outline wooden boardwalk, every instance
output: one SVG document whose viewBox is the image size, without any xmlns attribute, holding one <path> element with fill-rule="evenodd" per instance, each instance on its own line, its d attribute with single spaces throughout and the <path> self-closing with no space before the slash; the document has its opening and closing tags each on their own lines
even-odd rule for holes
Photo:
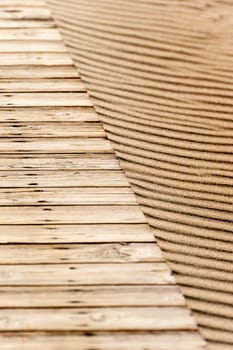
<svg viewBox="0 0 233 350">
<path fill-rule="evenodd" d="M 1 0 L 0 7 L 0 207 L 0 350 L 59 350 L 171 350 L 175 347 L 181 350 L 203 349 L 203 341 L 197 332 L 195 324 L 169 270 L 121 169 L 96 113 L 46 6 L 42 0 Z"/>
</svg>

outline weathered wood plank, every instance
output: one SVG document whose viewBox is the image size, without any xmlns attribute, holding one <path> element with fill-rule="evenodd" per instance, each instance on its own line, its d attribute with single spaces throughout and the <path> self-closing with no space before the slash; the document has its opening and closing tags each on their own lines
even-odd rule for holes
<svg viewBox="0 0 233 350">
<path fill-rule="evenodd" d="M 15 264 L 39 264 L 70 263 L 122 263 L 131 262 L 129 263 L 138 262 L 160 262 L 164 261 L 161 251 L 156 244 L 144 243 L 120 243 L 102 244 L 69 244 L 31 245 L 27 244 L 5 245 L 0 245 L 0 264 L 8 265 Z"/>
<path fill-rule="evenodd" d="M 64 42 L 53 40 L 40 40 L 34 41 L 36 40 L 12 40 L 10 41 L 0 40 L 0 52 L 4 53 L 9 52 L 13 53 L 28 52 L 32 52 L 30 53 L 37 52 L 67 52 L 67 50 L 63 43 Z M 0 12 L 0 18 L 1 16 L 1 10 Z"/>
<path fill-rule="evenodd" d="M 42 53 L 44 52 L 36 53 L 28 53 L 20 52 L 16 54 L 14 53 L 0 53 L 0 65 L 3 66 L 8 67 L 8 69 L 13 68 L 12 66 L 25 65 L 30 65 L 28 66 L 34 65 L 39 66 L 37 65 L 43 66 L 43 65 L 47 66 L 51 66 L 70 65 L 72 64 L 72 60 L 64 53 Z M 24 81 L 28 84 L 30 83 L 30 79 L 29 81 Z M 1 79 L 0 82 L 1 84 Z M 30 88 L 29 91 L 30 93 Z"/>
<path fill-rule="evenodd" d="M 33 28 L 19 29 L 21 28 L 13 29 L 10 28 L 6 29 L 1 29 L 0 27 L 0 41 L 5 40 L 35 40 L 50 40 L 54 41 L 58 40 L 61 41 L 61 36 L 57 28 Z M 66 54 L 67 59 L 68 59 L 72 62 L 71 58 Z M 0 13 L 2 9 L 0 4 Z"/>
<path fill-rule="evenodd" d="M 40 188 L 39 190 L 30 188 L 23 188 L 19 189 L 15 188 L 11 189 L 0 189 L 0 206 L 21 205 L 38 205 L 42 204 L 49 205 L 105 205 L 136 205 L 137 203 L 136 199 L 130 187 L 108 187 L 104 188 L 100 187 L 84 187 L 72 188 L 65 187 L 67 188 L 56 188 L 50 189 Z"/>
<path fill-rule="evenodd" d="M 41 206 L 37 207 L 33 206 L 15 207 L 2 207 L 0 214 L 0 224 L 32 224 L 59 223 L 64 224 L 83 223 L 87 223 L 91 224 L 96 223 L 146 223 L 145 218 L 140 210 L 137 206 L 106 206 L 101 206 L 49 206 Z"/>
<path fill-rule="evenodd" d="M 25 187 L 39 187 L 43 188 L 50 187 L 91 187 L 95 187 L 99 186 L 104 187 L 118 187 L 129 186 L 127 179 L 121 171 L 76 171 L 69 170 L 59 171 L 33 171 L 34 172 L 28 171 L 0 171 L 0 188 L 8 188 L 12 187 L 16 188 Z"/>
<path fill-rule="evenodd" d="M 25 70 L 27 71 L 27 75 L 28 79 L 33 78 L 77 78 L 78 76 L 73 66 L 46 66 L 40 65 L 38 62 L 38 66 L 31 65 L 31 66 L 26 65 L 14 66 L 14 70 L 10 69 L 6 66 L 0 66 L 0 74 L 1 78 L 5 79 L 12 78 L 20 78 L 24 79 L 25 77 Z M 0 48 L 1 50 L 1 46 L 0 44 Z"/>
<path fill-rule="evenodd" d="M 46 2 L 43 0 L 1 0 L 0 4 L 0 8 L 5 7 L 27 7 L 31 8 L 32 7 L 37 7 L 35 8 L 41 7 L 45 8 L 46 6 Z"/>
<path fill-rule="evenodd" d="M 175 286 L 145 286 L 79 286 L 76 288 L 73 286 L 68 286 L 60 287 L 56 286 L 44 287 L 0 287 L 0 308 L 13 308 L 54 307 L 81 307 L 132 306 L 184 306 L 185 304 L 184 298 Z"/>
<path fill-rule="evenodd" d="M 39 153 L 113 153 L 113 151 L 110 143 L 107 139 L 103 138 L 39 138 L 11 138 L 10 140 L 7 138 L 0 138 L 0 153 Z"/>
<path fill-rule="evenodd" d="M 4 29 L 11 28 L 17 28 L 21 29 L 28 28 L 55 28 L 55 25 L 53 21 L 51 20 L 45 20 L 39 21 L 35 20 L 31 20 L 9 19 L 1 19 L 0 22 L 0 28 Z"/>
<path fill-rule="evenodd" d="M 21 107 L 30 106 L 63 106 L 61 107 L 70 106 L 85 106 L 89 107 L 93 105 L 92 104 L 89 98 L 87 93 L 79 92 L 80 93 L 74 92 L 65 93 L 59 92 L 30 92 L 26 93 L 0 93 L 0 104 L 2 107 L 6 106 L 23 106 Z"/>
<path fill-rule="evenodd" d="M 2 350 L 41 350 L 41 348 L 52 350 L 77 350 L 77 343 L 80 350 L 88 350 L 92 349 L 101 350 L 140 350 L 144 349 L 151 350 L 174 350 L 174 345 L 175 343 L 179 350 L 204 350 L 204 342 L 197 332 L 167 331 L 168 332 L 142 333 L 131 332 L 123 333 L 110 332 L 101 334 L 92 332 L 89 337 L 88 334 L 68 334 L 70 335 L 56 334 L 20 333 L 21 334 L 1 333 L 0 338 L 1 346 Z"/>
<path fill-rule="evenodd" d="M 47 243 L 95 243 L 118 242 L 155 242 L 155 238 L 147 224 L 95 224 L 87 225 L 83 224 L 53 225 L 45 224 L 47 225 L 0 225 L 0 244 L 17 243 L 38 243 L 44 244 Z"/>
<path fill-rule="evenodd" d="M 176 307 L 164 308 L 152 307 L 148 308 L 144 307 L 139 307 L 135 308 L 131 307 L 123 308 L 116 308 L 93 308 L 53 309 L 52 311 L 49 309 L 24 309 L 24 311 L 17 309 L 12 310 L 6 309 L 1 311 L 0 324 L 0 330 L 8 331 L 11 330 L 51 330 L 81 330 L 98 331 L 141 330 L 180 330 L 184 329 L 194 330 L 196 327 L 195 323 L 189 312 L 186 308 Z"/>
<path fill-rule="evenodd" d="M 139 285 L 143 284 L 154 285 L 154 284 L 159 285 L 175 284 L 174 278 L 171 274 L 167 264 L 155 262 L 157 263 L 131 263 L 114 264 L 110 263 L 106 264 L 68 264 L 30 265 L 16 265 L 6 266 L 2 265 L 0 271 L 0 286 L 17 286 L 21 285 L 28 286 L 61 285 L 114 285 L 118 284 L 133 285 Z"/>
<path fill-rule="evenodd" d="M 16 19 L 25 20 L 39 20 L 37 21 L 46 20 L 50 20 L 51 16 L 50 12 L 47 8 L 43 7 L 39 8 L 29 8 L 21 6 L 14 6 L 12 5 L 8 7 L 7 6 L 2 8 L 0 6 L 0 20 L 5 19 L 9 19 L 18 20 Z"/>
<path fill-rule="evenodd" d="M 32 123 L 37 122 L 55 122 L 90 121 L 94 122 L 100 120 L 92 107 L 82 107 L 77 107 L 26 107 L 28 108 L 18 107 L 0 108 L 0 122 L 28 122 Z"/>
<path fill-rule="evenodd" d="M 32 122 L 31 124 L 27 123 L 19 123 L 13 122 L 11 123 L 4 123 L 0 124 L 0 137 L 20 137 L 18 136 L 27 137 L 89 137 L 87 138 L 96 137 L 105 137 L 105 133 L 101 124 L 102 123 L 74 122 L 59 122 L 61 123 L 53 122 L 44 123 Z"/>
<path fill-rule="evenodd" d="M 55 92 L 82 92 L 86 91 L 84 85 L 79 78 L 68 79 L 66 78 L 62 79 L 48 78 L 43 79 L 0 79 L 0 92 L 26 92 L 33 91 L 42 92 L 40 91 L 46 92 L 50 92 L 48 91 Z M 41 110 L 36 113 L 43 117 Z M 0 109 L 0 121 L 2 121 L 1 115 L 2 113 Z M 18 114 L 14 113 L 14 117 L 18 118 Z M 66 114 L 66 110 L 63 109 L 64 116 Z M 29 121 L 35 121 L 34 120 Z M 19 112 L 21 111 L 16 111 Z M 26 110 L 25 113 L 26 115 Z"/>
<path fill-rule="evenodd" d="M 48 154 L 44 155 L 38 154 L 34 155 L 30 154 L 18 155 L 7 155 L 1 154 L 0 161 L 0 171 L 7 170 L 7 171 L 36 169 L 36 171 L 41 170 L 67 170 L 65 169 L 74 170 L 120 170 L 119 162 L 114 155 L 110 154 L 88 154 L 84 155 L 76 154 Z"/>
</svg>

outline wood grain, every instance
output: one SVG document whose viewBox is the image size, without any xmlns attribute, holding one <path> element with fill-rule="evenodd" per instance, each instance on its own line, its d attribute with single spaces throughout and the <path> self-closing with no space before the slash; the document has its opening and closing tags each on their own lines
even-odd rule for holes
<svg viewBox="0 0 233 350">
<path fill-rule="evenodd" d="M 42 188 L 65 187 L 63 188 L 70 187 L 125 187 L 129 186 L 129 184 L 123 173 L 119 170 L 115 171 L 99 170 L 98 171 L 92 170 L 83 171 L 81 170 L 61 170 L 63 171 L 55 170 L 42 171 L 35 169 L 29 169 L 21 171 L 0 171 L 0 188 L 7 188 L 11 187 L 15 188 L 28 187 L 36 187 L 38 191 L 36 192 L 40 193 L 38 187 Z"/>
<path fill-rule="evenodd" d="M 24 7 L 24 5 L 23 4 L 16 6 L 15 7 L 13 3 L 12 5 L 0 8 L 0 19 L 2 20 L 6 19 L 21 20 L 35 20 L 39 21 L 44 20 L 50 20 L 51 18 L 50 11 L 46 8 L 45 7 L 37 8 Z M 12 7 L 13 4 L 13 9 Z"/>
<path fill-rule="evenodd" d="M 0 133 L 1 137 L 16 137 L 20 136 L 27 137 L 37 137 L 35 138 L 44 137 L 89 137 L 87 138 L 95 137 L 104 137 L 105 133 L 100 123 L 71 122 L 67 123 L 51 123 L 53 122 L 45 123 L 40 123 L 34 122 L 29 125 L 26 123 L 5 123 L 2 125 Z"/>
<path fill-rule="evenodd" d="M 63 43 L 59 41 L 40 40 L 35 41 L 33 40 L 15 40 L 17 39 L 9 41 L 5 40 L 0 40 L 0 49 L 2 53 L 13 53 L 42 52 L 55 52 L 59 53 L 66 52 L 66 49 Z M 3 13 L 0 9 L 0 20 Z M 8 15 L 4 17 L 7 18 L 11 18 L 11 14 L 9 17 Z"/>
<path fill-rule="evenodd" d="M 157 263 L 129 263 L 123 264 L 115 263 L 84 264 L 86 263 L 76 264 L 58 264 L 26 265 L 13 265 L 9 266 L 5 265 L 1 265 L 0 276 L 0 286 L 28 286 L 69 285 L 73 285 L 77 286 L 82 285 L 153 285 L 166 285 L 175 284 L 174 278 L 171 274 L 167 264 L 155 262 Z M 30 300 L 28 305 L 30 306 Z"/>
<path fill-rule="evenodd" d="M 0 228 L 1 233 L 0 238 L 0 244 L 17 243 L 27 243 L 25 244 L 34 243 L 42 244 L 49 243 L 90 243 L 123 242 L 155 242 L 155 239 L 149 227 L 145 224 L 90 224 L 77 224 L 63 225 L 59 224 L 31 225 L 1 225 Z"/>
<path fill-rule="evenodd" d="M 79 78 L 70 78 L 58 79 L 54 78 L 28 79 L 28 80 L 17 78 L 19 79 L 15 79 L 0 79 L 0 92 L 24 92 L 35 91 L 39 92 L 41 91 L 48 92 L 46 91 L 57 92 L 82 92 L 86 91 L 83 84 Z M 37 61 L 38 66 L 38 59 L 35 59 L 35 54 L 32 57 L 33 64 Z M 28 110 L 23 110 L 26 115 L 28 115 Z M 41 110 L 36 114 L 42 117 L 41 114 Z M 35 110 L 34 109 L 30 112 L 35 114 Z M 0 109 L 0 115 L 3 114 Z M 20 65 L 22 62 L 20 59 Z M 83 113 L 85 115 L 85 109 Z M 47 65 L 48 60 L 45 64 Z M 41 57 L 40 55 L 37 57 Z M 53 58 L 54 56 L 50 57 Z"/>
<path fill-rule="evenodd" d="M 22 155 L 16 154 L 7 155 L 1 154 L 0 161 L 0 167 L 1 171 L 26 170 L 33 169 L 37 171 L 44 170 L 67 170 L 65 169 L 74 170 L 97 170 L 101 171 L 110 170 L 119 170 L 120 168 L 119 163 L 114 154 L 87 154 L 83 155 L 77 154 L 64 154 L 66 155 L 58 154 L 35 154 L 27 153 Z M 116 171 L 114 174 L 116 175 Z"/>
<path fill-rule="evenodd" d="M 0 73 L 2 78 L 6 79 L 13 78 L 13 79 L 18 78 L 24 79 L 25 77 L 25 70 L 27 70 L 27 74 L 28 78 L 75 78 L 79 76 L 76 72 L 74 67 L 70 65 L 54 66 L 50 66 L 40 65 L 38 61 L 38 65 L 20 65 L 14 66 L 14 70 L 8 68 L 10 67 L 6 66 L 1 66 L 0 69 Z M 0 42 L 0 49 L 2 49 L 2 46 Z M 27 48 L 26 51 L 27 53 Z M 8 50 L 11 51 L 13 50 Z"/>
<path fill-rule="evenodd" d="M 60 138 L 49 139 L 39 138 L 23 138 L 23 139 L 18 136 L 18 138 L 13 139 L 9 140 L 5 138 L 0 138 L 0 147 L 1 153 L 25 153 L 29 152 L 34 153 L 113 153 L 113 151 L 109 141 L 103 138 Z"/>
<path fill-rule="evenodd" d="M 61 41 L 61 37 L 59 33 L 56 28 L 52 28 L 46 29 L 42 28 L 18 29 L 20 28 L 14 29 L 1 29 L 0 27 L 0 41 L 8 40 L 36 40 L 34 41 L 40 40 L 44 40 Z M 72 65 L 72 61 L 71 59 L 67 54 L 65 59 L 70 60 L 70 61 Z M 32 54 L 28 53 L 29 57 Z"/>
<path fill-rule="evenodd" d="M 22 29 L 29 28 L 54 28 L 55 26 L 54 22 L 51 20 L 38 21 L 36 20 L 23 20 L 23 21 L 19 19 L 1 19 L 0 24 L 0 28 L 6 29 L 9 28 L 18 28 Z"/>
<path fill-rule="evenodd" d="M 104 263 L 149 262 L 162 262 L 163 260 L 161 252 L 156 244 L 150 245 L 146 243 L 113 243 L 109 244 L 108 243 L 95 245 L 89 244 L 74 244 L 70 245 L 68 244 L 34 245 L 25 244 L 17 245 L 0 245 L 0 264 L 27 264 L 31 265 L 33 264 L 68 263 Z"/>
<path fill-rule="evenodd" d="M 2 0 L 0 4 L 0 8 L 3 7 L 30 7 L 28 8 L 34 7 L 38 8 L 39 7 L 45 8 L 46 4 L 44 0 Z"/>
<path fill-rule="evenodd" d="M 93 106 L 87 94 L 82 92 L 78 93 L 71 93 L 73 92 L 67 93 L 48 93 L 44 92 L 40 93 L 29 92 L 27 93 L 16 93 L 8 94 L 0 93 L 0 102 L 1 106 L 19 106 L 17 107 L 37 106 Z"/>
<path fill-rule="evenodd" d="M 57 126 L 59 124 L 57 122 L 95 122 L 100 121 L 99 118 L 95 112 L 92 107 L 84 107 L 80 106 L 76 107 L 52 107 L 32 107 L 26 107 L 28 108 L 20 107 L 16 107 L 0 108 L 0 118 L 1 122 L 30 122 L 30 125 L 35 122 L 56 122 Z M 50 79 L 42 79 L 43 85 L 46 89 L 49 83 Z M 66 79 L 57 79 L 58 77 L 55 80 L 57 85 L 63 84 L 63 81 L 66 82 Z M 29 85 L 32 79 L 28 79 L 27 82 Z M 7 81 L 12 82 L 12 79 Z M 69 87 L 72 88 L 72 83 Z M 40 86 L 40 83 L 37 85 Z M 1 125 L 4 126 L 4 124 Z"/>
<path fill-rule="evenodd" d="M 161 332 L 142 334 L 133 332 L 121 333 L 110 333 L 110 332 L 102 334 L 91 332 L 90 335 L 86 334 L 76 334 L 63 335 L 51 334 L 49 337 L 44 334 L 35 334 L 25 333 L 18 335 L 12 335 L 12 333 L 3 333 L 0 337 L 1 345 L 3 350 L 15 350 L 16 347 L 19 350 L 39 350 L 43 347 L 52 350 L 63 350 L 64 348 L 68 350 L 77 350 L 77 344 L 79 344 L 79 350 L 89 350 L 91 347 L 100 350 L 133 350 L 131 349 L 140 350 L 144 347 L 149 350 L 174 350 L 174 344 L 179 344 L 179 350 L 203 350 L 204 342 L 196 332 L 177 332 L 172 332 Z M 13 340 L 9 342 L 9 337 Z"/>
<path fill-rule="evenodd" d="M 97 206 L 83 206 L 78 206 L 27 206 L 13 207 L 15 206 L 7 207 L 1 207 L 0 218 L 0 224 L 34 224 L 57 223 L 65 224 L 76 223 L 128 223 L 146 223 L 145 219 L 142 213 L 137 206 L 109 206 L 105 205 Z"/>
<path fill-rule="evenodd" d="M 6 308 L 28 308 L 28 300 L 30 300 L 30 308 L 43 307 L 43 308 L 50 307 L 90 307 L 131 306 L 184 306 L 185 304 L 184 299 L 175 286 L 160 286 L 156 285 L 150 286 L 80 286 L 76 287 L 72 286 L 66 286 L 60 287 L 56 286 L 44 287 L 0 287 L 0 306 Z"/>
<path fill-rule="evenodd" d="M 41 52 L 37 53 L 31 53 L 17 52 L 17 56 L 15 53 L 0 53 L 0 64 L 6 66 L 28 65 L 29 66 L 35 65 L 36 66 L 40 65 L 41 66 L 57 66 L 68 65 L 66 66 L 72 65 L 72 60 L 64 53 L 45 53 Z M 1 28 L 0 30 L 0 36 L 1 34 Z"/>
<path fill-rule="evenodd" d="M 73 188 L 66 188 L 41 189 L 37 190 L 31 188 L 11 189 L 0 189 L 0 206 L 21 205 L 104 205 L 108 204 L 113 205 L 137 205 L 136 199 L 130 188 L 124 187 L 113 187 L 101 188 L 97 187 Z"/>
<path fill-rule="evenodd" d="M 43 310 L 39 309 L 33 310 L 24 309 L 24 313 L 20 310 L 4 310 L 4 317 L 0 317 L 0 331 L 17 331 L 27 329 L 32 331 L 36 329 L 39 330 L 55 331 L 66 330 L 76 330 L 77 328 L 81 331 L 87 330 L 90 331 L 108 331 L 127 330 L 176 330 L 182 328 L 189 330 L 195 330 L 195 324 L 188 310 L 184 308 L 180 308 L 170 307 L 169 309 L 152 307 L 148 308 L 134 308 L 130 307 L 124 308 L 92 308 L 52 309 L 54 310 L 47 309 Z"/>
</svg>

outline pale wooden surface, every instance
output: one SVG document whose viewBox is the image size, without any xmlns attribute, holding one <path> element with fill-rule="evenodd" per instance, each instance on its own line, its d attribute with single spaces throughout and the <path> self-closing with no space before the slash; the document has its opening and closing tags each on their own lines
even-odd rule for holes
<svg viewBox="0 0 233 350">
<path fill-rule="evenodd" d="M 0 341 L 2 350 L 38 350 L 42 348 L 50 350 L 144 350 L 172 350 L 175 346 L 181 350 L 203 349 L 204 344 L 196 329 L 194 321 L 190 314 L 149 228 L 115 156 L 89 98 L 68 54 L 58 31 L 44 2 L 40 0 L 1 0 L 0 5 L 0 220 Z"/>
</svg>

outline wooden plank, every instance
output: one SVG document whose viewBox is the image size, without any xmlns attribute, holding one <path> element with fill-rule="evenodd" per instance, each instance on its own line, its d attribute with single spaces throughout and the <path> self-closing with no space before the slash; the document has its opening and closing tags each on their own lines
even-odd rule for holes
<svg viewBox="0 0 233 350">
<path fill-rule="evenodd" d="M 41 92 L 39 91 L 47 92 L 51 91 L 52 92 L 82 92 L 86 91 L 84 85 L 81 80 L 77 78 L 70 79 L 66 78 L 61 79 L 49 78 L 43 79 L 0 79 L 0 92 L 25 92 L 34 91 Z M 42 117 L 41 109 L 37 114 L 38 114 Z M 1 115 L 1 109 L 0 112 L 0 121 L 2 120 Z M 13 117 L 18 117 L 15 112 Z M 59 56 L 62 54 L 54 54 Z M 64 111 L 65 116 L 66 111 Z M 19 112 L 21 111 L 16 111 Z"/>
<path fill-rule="evenodd" d="M 25 108 L 21 107 L 20 108 L 16 107 L 2 108 L 0 106 L 0 122 L 9 122 L 13 121 L 22 123 L 23 122 L 28 122 L 32 123 L 37 122 L 57 122 L 88 121 L 92 121 L 92 122 L 100 120 L 92 107 L 40 107 L 29 107 Z"/>
<path fill-rule="evenodd" d="M 105 137 L 105 133 L 101 124 L 101 123 L 74 122 L 59 122 L 61 123 L 53 122 L 47 122 L 40 123 L 34 122 L 30 124 L 26 123 L 18 123 L 15 122 L 11 123 L 5 123 L 0 125 L 0 137 L 15 137 L 19 136 L 26 137 Z"/>
<path fill-rule="evenodd" d="M 0 9 L 0 20 L 4 19 L 8 19 L 17 20 L 17 19 L 24 20 L 39 20 L 37 21 L 46 20 L 50 20 L 51 16 L 50 12 L 47 8 L 43 7 L 39 8 L 29 8 L 21 6 L 12 6 L 6 7 L 8 6 L 1 8 Z"/>
<path fill-rule="evenodd" d="M 61 36 L 57 28 L 33 28 L 19 29 L 21 28 L 13 29 L 1 29 L 0 27 L 0 41 L 9 40 L 50 40 L 54 41 L 58 40 L 61 41 Z M 67 59 L 69 59 L 72 61 L 70 57 L 66 54 Z M 0 6 L 0 12 L 1 10 L 1 4 Z"/>
<path fill-rule="evenodd" d="M 61 107 L 70 106 L 85 106 L 89 107 L 93 105 L 92 104 L 89 98 L 87 93 L 79 92 L 81 93 L 73 92 L 68 93 L 56 92 L 31 92 L 26 93 L 0 93 L 0 103 L 1 107 L 8 106 L 50 106 L 63 106 Z"/>
<path fill-rule="evenodd" d="M 25 78 L 25 70 L 27 70 L 27 74 L 28 78 L 73 78 L 71 77 L 77 78 L 78 76 L 73 66 L 42 66 L 38 64 L 38 66 L 30 66 L 24 65 L 16 66 L 15 65 L 14 70 L 10 70 L 9 67 L 5 66 L 0 66 L 0 72 L 1 78 L 5 79 L 12 78 Z"/>
<path fill-rule="evenodd" d="M 41 52 L 37 53 L 28 53 L 20 52 L 16 54 L 14 53 L 0 53 L 0 65 L 3 66 L 7 67 L 8 66 L 27 65 L 32 66 L 30 65 L 51 66 L 70 65 L 72 64 L 72 60 L 64 53 L 45 53 Z M 31 80 L 27 81 L 26 79 L 25 83 L 29 84 Z M 1 84 L 1 79 L 0 82 Z"/>
<path fill-rule="evenodd" d="M 10 310 L 6 309 L 1 311 L 0 324 L 0 330 L 6 331 L 30 330 L 72 330 L 107 331 L 132 330 L 178 330 L 185 329 L 194 330 L 196 327 L 195 323 L 189 312 L 186 308 L 176 307 L 165 308 L 151 307 L 139 307 L 135 308 L 131 307 L 123 308 L 116 308 L 94 308 L 52 309 L 52 313 L 50 309 L 24 309 L 24 311 L 17 309 Z"/>
<path fill-rule="evenodd" d="M 205 343 L 197 332 L 188 331 L 165 331 L 167 332 L 143 333 L 144 334 L 133 332 L 121 333 L 111 332 L 99 334 L 100 333 L 76 334 L 70 333 L 68 336 L 60 333 L 60 334 L 16 333 L 1 333 L 0 337 L 1 347 L 2 350 L 41 350 L 41 348 L 52 350 L 77 350 L 77 343 L 78 345 L 78 350 L 88 350 L 92 349 L 101 350 L 140 350 L 144 349 L 149 350 L 174 350 L 174 345 L 175 343 L 179 350 L 204 350 Z"/>
<path fill-rule="evenodd" d="M 41 21 L 33 20 L 7 19 L 1 19 L 0 22 L 0 28 L 4 29 L 11 28 L 17 28 L 21 29 L 26 28 L 54 28 L 55 26 L 54 22 L 51 20 L 43 20 Z"/>
<path fill-rule="evenodd" d="M 129 184 L 123 173 L 120 171 L 77 171 L 66 170 L 62 171 L 32 171 L 34 172 L 26 171 L 0 171 L 0 188 L 8 188 L 12 187 L 16 188 L 25 187 L 37 187 L 38 191 L 39 191 L 38 187 L 65 187 L 95 187 L 99 186 L 104 187 L 118 187 L 129 186 Z"/>
<path fill-rule="evenodd" d="M 159 285 L 175 284 L 174 278 L 171 274 L 167 264 L 155 262 L 157 263 L 142 263 L 138 264 L 134 263 L 111 264 L 113 263 L 103 264 L 67 264 L 31 265 L 21 265 L 1 266 L 0 275 L 0 286 L 16 286 L 23 285 L 27 286 L 62 285 L 114 285 L 118 284 L 133 285 L 139 285 L 143 284 L 154 285 L 154 284 Z"/>
<path fill-rule="evenodd" d="M 14 122 L 10 123 L 6 123 L 0 124 L 0 137 L 20 137 L 18 136 L 27 137 L 89 137 L 87 138 L 95 137 L 105 137 L 105 133 L 102 126 L 100 122 L 99 123 L 77 122 L 59 122 L 61 123 L 54 122 L 42 123 L 34 122 L 30 124 L 28 123 L 19 123 Z"/>
<path fill-rule="evenodd" d="M 80 286 L 76 287 L 72 286 L 57 287 L 59 286 L 41 287 L 0 287 L 0 308 L 11 308 L 62 307 L 87 307 L 134 306 L 184 306 L 185 304 L 184 298 L 175 286 L 147 286 Z"/>
<path fill-rule="evenodd" d="M 145 224 L 95 224 L 87 225 L 83 224 L 57 225 L 50 225 L 0 225 L 0 244 L 17 243 L 39 243 L 43 244 L 48 243 L 95 243 L 118 242 L 155 242 L 155 238 L 149 227 Z"/>
<path fill-rule="evenodd" d="M 39 190 L 31 188 L 9 189 L 0 189 L 0 206 L 21 205 L 38 205 L 42 204 L 49 205 L 106 205 L 136 205 L 137 203 L 136 199 L 130 187 L 108 187 L 104 188 L 100 187 L 84 187 L 72 188 L 65 187 L 67 188 L 58 188 L 48 189 L 40 188 Z"/>
<path fill-rule="evenodd" d="M 39 7 L 46 7 L 46 4 L 44 0 L 1 0 L 0 4 L 0 8 L 3 7 L 30 7 L 28 8 L 34 7 L 38 8 Z"/>
<path fill-rule="evenodd" d="M 31 206 L 17 207 L 2 207 L 0 214 L 0 224 L 29 224 L 62 223 L 60 224 L 87 223 L 91 224 L 94 223 L 145 223 L 145 217 L 137 206 L 106 206 L 101 206 L 49 206 L 44 206 L 35 207 Z"/>
<path fill-rule="evenodd" d="M 4 138 L 0 138 L 0 153 L 25 153 L 29 152 L 32 153 L 112 153 L 113 151 L 110 143 L 107 139 L 103 138 L 39 138 L 10 138 L 12 139 Z"/>
<path fill-rule="evenodd" d="M 27 244 L 5 245 L 0 245 L 0 264 L 8 265 L 15 264 L 29 264 L 27 265 L 38 264 L 73 263 L 122 263 L 131 262 L 129 263 L 138 262 L 162 262 L 163 260 L 161 251 L 156 244 L 144 243 L 116 243 L 102 244 L 69 244 L 31 245 Z"/>
<path fill-rule="evenodd" d="M 30 154 L 18 155 L 7 155 L 1 154 L 0 161 L 0 171 L 7 170 L 7 171 L 36 169 L 36 171 L 41 170 L 67 170 L 65 169 L 74 170 L 120 170 L 119 163 L 114 154 L 88 154 L 84 155 L 74 154 L 67 154 L 63 155 L 57 154 L 48 154 L 44 155 L 38 154 L 34 155 Z"/>
<path fill-rule="evenodd" d="M 32 40 L 13 40 L 9 41 L 1 40 L 0 43 L 0 52 L 4 53 L 7 52 L 12 52 L 16 53 L 23 52 L 32 52 L 30 53 L 37 52 L 67 52 L 67 50 L 62 41 L 50 40 L 52 41 L 46 40 L 42 40 L 38 41 Z M 1 15 L 1 10 L 0 12 L 0 17 Z"/>
<path fill-rule="evenodd" d="M 82 106 L 72 107 L 67 106 L 66 108 L 60 106 L 52 107 L 32 107 L 7 107 L 0 108 L 0 122 L 10 122 L 14 121 L 19 122 L 32 122 L 30 123 L 39 122 L 55 122 L 90 121 L 100 121 L 99 117 L 96 114 L 93 107 L 86 107 Z M 30 115 L 33 120 L 30 120 Z M 61 79 L 54 79 L 59 81 Z"/>
</svg>

